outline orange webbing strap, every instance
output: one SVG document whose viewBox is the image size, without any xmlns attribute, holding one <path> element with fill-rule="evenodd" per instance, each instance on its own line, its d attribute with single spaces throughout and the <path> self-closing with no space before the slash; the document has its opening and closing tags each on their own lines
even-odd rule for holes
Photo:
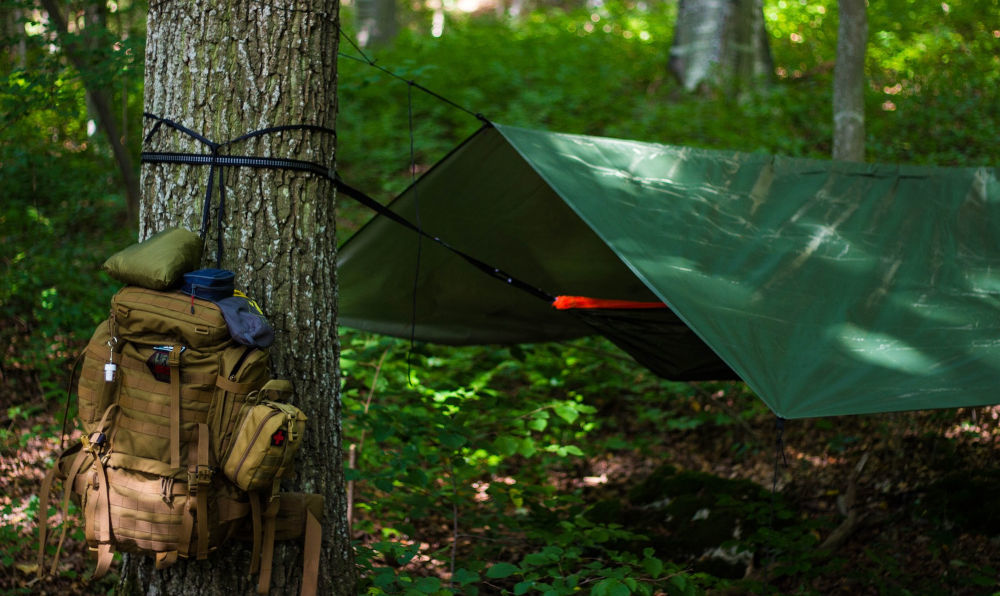
<svg viewBox="0 0 1000 596">
<path fill-rule="evenodd" d="M 68 475 L 64 483 L 64 492 L 62 506 L 63 522 L 59 540 L 50 573 L 55 574 L 57 570 L 59 556 L 67 534 L 68 526 L 67 520 L 69 504 L 76 477 L 79 473 L 83 463 L 86 461 L 87 451 L 82 449 L 74 459 Z"/>
<path fill-rule="evenodd" d="M 179 527 L 180 534 L 177 539 L 178 551 L 181 556 L 188 557 L 191 551 L 191 541 L 193 533 L 195 510 L 194 503 L 195 499 L 191 498 L 190 492 L 191 488 L 190 483 L 188 487 L 189 493 L 187 500 L 186 498 L 183 514 L 183 520 Z"/>
<path fill-rule="evenodd" d="M 93 577 L 95 579 L 102 577 L 106 574 L 112 564 L 114 555 L 111 542 L 99 544 L 96 550 L 97 562 Z"/>
<path fill-rule="evenodd" d="M 553 307 L 559 310 L 582 309 L 652 309 L 667 308 L 666 304 L 662 302 L 648 302 L 610 299 L 602 299 L 579 296 L 557 296 L 552 303 Z"/>
<path fill-rule="evenodd" d="M 37 559 L 37 574 L 39 578 L 43 578 L 44 551 L 47 539 L 48 510 L 52 487 L 59 468 L 59 463 L 63 458 L 67 457 L 75 450 L 79 450 L 71 466 L 69 475 L 65 481 L 63 511 L 67 509 L 75 477 L 87 453 L 81 449 L 83 445 L 82 441 L 77 442 L 63 450 L 57 456 L 52 467 L 47 473 L 42 484 L 39 497 L 38 522 L 39 530 L 39 541 Z M 55 555 L 53 566 L 53 572 L 57 565 L 67 526 L 64 515 L 62 533 Z"/>
<path fill-rule="evenodd" d="M 155 569 L 165 569 L 175 564 L 178 558 L 178 551 L 174 550 L 170 551 L 157 552 L 155 555 L 155 564 L 154 562 Z"/>
<path fill-rule="evenodd" d="M 270 585 L 275 537 L 276 519 L 281 500 L 277 497 L 272 497 L 267 509 L 263 513 L 263 525 L 262 548 L 257 593 L 263 595 L 269 594 L 270 589 Z"/>
<path fill-rule="evenodd" d="M 307 509 L 305 535 L 303 547 L 303 575 L 301 592 L 302 596 L 315 596 L 318 588 L 318 574 L 322 542 L 322 527 L 320 521 L 311 510 Z"/>
<path fill-rule="evenodd" d="M 110 501 L 110 489 L 106 469 L 100 458 L 96 457 L 93 465 L 95 472 L 97 484 L 97 495 L 94 514 L 94 538 L 98 545 L 96 550 L 97 562 L 93 578 L 100 578 L 109 570 L 113 557 L 112 548 L 112 541 Z"/>
<path fill-rule="evenodd" d="M 170 464 L 172 468 L 181 468 L 180 455 L 181 398 L 180 361 L 181 346 L 173 345 L 168 358 L 168 363 L 170 370 L 171 398 L 170 407 Z"/>
</svg>

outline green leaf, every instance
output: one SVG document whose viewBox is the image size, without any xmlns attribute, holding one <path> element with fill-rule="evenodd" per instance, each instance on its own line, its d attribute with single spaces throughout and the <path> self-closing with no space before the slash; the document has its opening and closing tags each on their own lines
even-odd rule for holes
<svg viewBox="0 0 1000 596">
<path fill-rule="evenodd" d="M 531 429 L 537 431 L 543 431 L 547 427 L 548 421 L 546 418 L 536 417 L 528 421 L 527 426 Z"/>
<path fill-rule="evenodd" d="M 529 437 L 524 437 L 519 442 L 517 452 L 521 455 L 527 458 L 531 457 L 538 451 L 534 440 Z"/>
<path fill-rule="evenodd" d="M 495 449 L 501 454 L 505 456 L 510 456 L 517 452 L 520 443 L 516 438 L 508 436 L 499 436 L 494 442 Z"/>
<path fill-rule="evenodd" d="M 554 405 L 553 408 L 557 415 L 568 423 L 572 424 L 579 416 L 579 412 L 574 402 L 562 402 Z"/>
<path fill-rule="evenodd" d="M 493 579 L 499 579 L 508 577 L 520 571 L 518 567 L 512 564 L 502 562 L 494 565 L 487 570 L 486 577 Z"/>
<path fill-rule="evenodd" d="M 529 591 L 534 584 L 535 584 L 535 580 L 527 580 L 518 583 L 514 586 L 513 593 L 516 596 L 521 596 Z"/>
<path fill-rule="evenodd" d="M 406 483 L 418 487 L 427 487 L 429 480 L 429 478 L 423 469 L 418 468 L 409 468 L 406 473 Z"/>
<path fill-rule="evenodd" d="M 678 574 L 670 578 L 670 583 L 678 589 L 679 589 L 681 593 L 686 595 L 695 593 L 694 585 L 686 576 Z"/>
<path fill-rule="evenodd" d="M 395 571 L 388 567 L 383 567 L 374 569 L 374 575 L 373 582 L 375 586 L 382 588 L 387 587 L 395 583 L 396 577 Z"/>
<path fill-rule="evenodd" d="M 453 582 L 461 586 L 478 581 L 480 578 L 479 574 L 468 570 L 464 568 L 460 568 L 455 571 L 452 577 Z"/>
<path fill-rule="evenodd" d="M 441 582 L 439 578 L 435 577 L 425 577 L 415 581 L 414 588 L 418 591 L 425 594 L 432 594 L 441 589 Z"/>
<path fill-rule="evenodd" d="M 544 553 L 530 553 L 524 557 L 522 562 L 524 565 L 537 566 L 546 565 L 554 560 L 552 557 Z"/>
<path fill-rule="evenodd" d="M 592 596 L 628 596 L 631 592 L 627 586 L 619 580 L 615 578 L 605 578 L 596 584 L 591 592 Z"/>
<path fill-rule="evenodd" d="M 664 565 L 660 559 L 654 558 L 647 558 L 642 561 L 642 566 L 646 573 L 655 579 L 659 577 L 663 572 Z"/>
<path fill-rule="evenodd" d="M 442 445 L 451 449 L 457 449 L 466 443 L 466 438 L 460 434 L 454 433 L 442 433 L 438 438 Z"/>
<path fill-rule="evenodd" d="M 390 426 L 386 425 L 384 426 L 380 425 L 373 428 L 373 436 L 376 442 L 380 442 L 384 441 L 394 435 L 394 429 Z"/>
</svg>

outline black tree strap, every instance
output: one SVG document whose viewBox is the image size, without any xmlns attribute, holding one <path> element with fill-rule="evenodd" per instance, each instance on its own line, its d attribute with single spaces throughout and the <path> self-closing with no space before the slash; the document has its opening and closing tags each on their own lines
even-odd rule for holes
<svg viewBox="0 0 1000 596">
<path fill-rule="evenodd" d="M 246 167 L 297 171 L 310 173 L 328 179 L 337 190 L 377 213 L 433 241 L 488 275 L 549 303 L 554 302 L 554 296 L 514 277 L 506 272 L 453 247 L 438 237 L 428 234 L 419 227 L 363 192 L 348 185 L 327 167 L 317 163 L 294 159 L 219 154 L 221 148 L 252 138 L 274 133 L 298 130 L 334 134 L 333 130 L 313 125 L 290 125 L 271 127 L 252 132 L 222 143 L 217 143 L 173 121 L 147 113 L 146 117 L 156 121 L 146 138 L 147 143 L 163 124 L 195 139 L 210 148 L 211 154 L 199 154 L 172 152 L 141 152 L 142 163 L 165 163 L 203 166 L 210 166 L 209 177 L 202 217 L 202 238 L 206 235 L 215 170 L 219 168 L 220 204 L 217 215 L 218 237 L 218 247 L 217 260 L 221 261 L 222 247 L 222 222 L 224 214 L 225 191 L 222 176 L 222 167 Z"/>
<path fill-rule="evenodd" d="M 217 266 L 221 266 L 223 247 L 223 231 L 226 193 L 224 176 L 222 167 L 231 166 L 269 167 L 279 169 L 301 169 L 306 164 L 305 170 L 326 175 L 326 169 L 319 165 L 295 160 L 274 160 L 271 164 L 251 163 L 246 160 L 272 161 L 272 158 L 260 158 L 238 157 L 234 159 L 222 154 L 223 148 L 257 137 L 289 131 L 305 131 L 336 135 L 332 129 L 309 124 L 277 126 L 254 131 L 220 143 L 211 140 L 199 133 L 172 120 L 148 113 L 144 113 L 144 117 L 156 121 L 143 141 L 148 144 L 163 125 L 180 132 L 198 141 L 210 150 L 210 154 L 198 154 L 142 152 L 143 163 L 184 163 L 190 165 L 210 165 L 209 174 L 203 207 L 200 233 L 203 239 L 207 236 L 215 174 L 218 168 L 219 202 L 216 215 L 217 237 L 217 251 L 216 256 Z M 291 164 L 296 161 L 297 167 Z"/>
</svg>

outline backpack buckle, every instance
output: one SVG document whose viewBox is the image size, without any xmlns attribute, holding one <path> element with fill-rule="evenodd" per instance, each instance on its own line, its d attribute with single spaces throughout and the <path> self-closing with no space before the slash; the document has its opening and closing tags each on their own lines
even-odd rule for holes
<svg viewBox="0 0 1000 596">
<path fill-rule="evenodd" d="M 84 440 L 85 450 L 99 457 L 104 453 L 107 445 L 107 437 L 105 433 L 101 431 L 96 431 Z"/>
<path fill-rule="evenodd" d="M 207 488 L 211 481 L 215 471 L 209 466 L 205 465 L 189 466 L 188 473 L 188 491 L 191 496 L 197 494 L 199 485 Z"/>
</svg>

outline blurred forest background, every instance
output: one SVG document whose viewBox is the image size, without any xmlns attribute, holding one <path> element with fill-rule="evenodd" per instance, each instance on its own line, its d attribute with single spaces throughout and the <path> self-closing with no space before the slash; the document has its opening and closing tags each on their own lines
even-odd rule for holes
<svg viewBox="0 0 1000 596">
<path fill-rule="evenodd" d="M 709 593 L 1000 594 L 1000 477 L 997 462 L 1000 408 L 985 408 L 795 421 L 779 429 L 772 414 L 739 383 L 677 383 L 658 380 L 602 339 L 511 347 L 445 348 L 341 330 L 351 527 L 366 594 L 686 594 Z M 838 4 L 835 0 L 693 1 L 653 0 L 353 0 L 342 5 L 337 169 L 346 181 L 386 201 L 481 125 L 472 113 L 509 125 L 704 147 L 826 158 L 833 153 L 833 95 L 838 33 Z M 37 593 L 32 583 L 38 486 L 61 434 L 71 366 L 118 286 L 98 269 L 106 257 L 135 240 L 138 158 L 141 145 L 145 3 L 126 0 L 0 0 L 0 377 L 0 592 Z M 995 165 L 1000 161 L 1000 1 L 885 0 L 868 6 L 862 93 L 865 161 L 944 165 Z M 749 70 L 693 72 L 676 47 L 695 26 L 686 20 L 700 7 L 704 14 L 729 13 L 736 23 L 757 20 L 743 44 L 766 50 Z M 90 565 L 80 530 L 69 538 L 55 593 L 98 593 L 113 590 L 114 580 L 88 584 Z M 371 215 L 345 198 L 339 203 L 341 243 Z M 405 82 L 412 81 L 449 99 L 448 103 Z"/>
</svg>

